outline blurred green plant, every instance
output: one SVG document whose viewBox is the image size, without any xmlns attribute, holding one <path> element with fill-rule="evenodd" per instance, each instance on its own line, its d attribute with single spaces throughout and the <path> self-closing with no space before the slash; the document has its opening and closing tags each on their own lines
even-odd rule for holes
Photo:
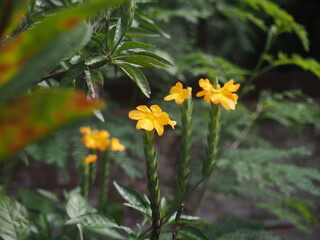
<svg viewBox="0 0 320 240">
<path fill-rule="evenodd" d="M 133 189 L 115 182 L 114 186 L 126 202 L 125 206 L 132 208 L 142 215 L 143 219 L 132 227 L 122 225 L 123 210 L 118 203 L 104 202 L 102 208 L 97 209 L 76 189 L 59 196 L 55 193 L 38 189 L 33 190 L 17 189 L 14 199 L 10 186 L 14 174 L 21 165 L 36 160 L 55 166 L 68 176 L 69 159 L 73 159 L 77 170 L 81 175 L 82 161 L 90 152 L 80 143 L 78 129 L 81 125 L 89 125 L 98 129 L 108 129 L 112 135 L 119 137 L 128 151 L 121 153 L 110 153 L 111 160 L 116 164 L 132 179 L 141 178 L 143 174 L 140 166 L 133 159 L 142 158 L 142 148 L 136 147 L 141 143 L 129 122 L 116 114 L 119 106 L 108 94 L 112 92 L 106 85 L 121 82 L 120 77 L 126 76 L 132 80 L 146 97 L 150 98 L 151 88 L 168 92 L 169 84 L 177 79 L 184 81 L 194 78 L 207 77 L 224 83 L 233 78 L 242 85 L 239 95 L 241 99 L 255 87 L 255 79 L 277 66 L 294 65 L 311 72 L 318 77 L 320 63 L 315 59 L 303 57 L 294 53 L 287 54 L 280 51 L 274 55 L 272 49 L 283 34 L 295 34 L 305 51 L 309 51 L 310 45 L 306 28 L 295 21 L 294 17 L 271 0 L 243 0 L 239 1 L 217 0 L 175 1 L 111 0 L 107 1 L 57 0 L 38 0 L 24 1 L 17 0 L 0 2 L 0 146 L 1 170 L 0 219 L 0 239 L 102 239 L 145 239 L 150 237 L 153 206 L 149 198 Z M 180 169 L 186 167 L 176 180 L 184 181 L 171 206 L 172 196 L 162 197 L 159 203 L 161 233 L 158 239 L 282 239 L 269 233 L 263 224 L 242 219 L 233 219 L 213 224 L 184 213 L 184 205 L 187 213 L 196 212 L 202 205 L 208 193 L 222 193 L 253 201 L 255 206 L 267 210 L 279 218 L 288 221 L 302 231 L 310 232 L 310 226 L 318 223 L 313 202 L 299 197 L 301 192 L 316 196 L 320 195 L 320 174 L 318 170 L 293 164 L 292 159 L 308 158 L 312 153 L 304 148 L 280 149 L 260 135 L 265 121 L 274 121 L 296 134 L 307 124 L 319 130 L 320 109 L 313 100 L 299 91 L 287 91 L 280 93 L 263 90 L 255 107 L 239 103 L 236 111 L 222 111 L 219 129 L 220 141 L 215 141 L 212 168 L 206 168 L 206 180 L 201 178 L 201 163 L 205 157 L 205 141 L 208 131 L 203 125 L 218 116 L 213 112 L 208 116 L 209 107 L 197 100 L 193 100 L 192 135 L 190 127 L 184 130 L 186 122 L 191 125 L 191 111 L 183 112 L 182 125 L 172 134 L 176 139 L 180 129 L 184 135 L 192 136 L 193 151 L 190 159 L 190 139 L 184 165 Z M 258 35 L 265 36 L 265 44 L 253 67 L 245 63 L 256 49 Z M 99 120 L 93 118 L 56 130 L 81 117 L 89 115 L 93 112 Z M 163 103 L 170 111 L 170 116 L 178 116 L 178 108 Z M 100 111 L 104 97 L 108 97 L 108 110 Z M 195 196 L 197 206 L 193 210 L 190 195 Z M 108 183 L 110 175 L 106 174 L 103 178 Z M 215 178 L 210 178 L 211 171 Z"/>
</svg>

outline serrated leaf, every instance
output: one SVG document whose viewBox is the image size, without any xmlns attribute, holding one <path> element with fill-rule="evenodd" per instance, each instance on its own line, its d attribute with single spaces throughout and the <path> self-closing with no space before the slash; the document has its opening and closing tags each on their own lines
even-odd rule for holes
<svg viewBox="0 0 320 240">
<path fill-rule="evenodd" d="M 32 142 L 48 134 L 54 130 L 76 119 L 92 114 L 92 110 L 103 108 L 103 101 L 89 100 L 83 92 L 76 92 L 70 89 L 68 90 L 60 90 L 54 89 L 52 90 L 46 90 L 36 91 L 31 94 L 23 95 L 10 102 L 5 105 L 0 106 L 0 136 L 0 159 L 9 154 L 16 152 Z M 21 116 L 23 113 L 23 119 Z"/>
<path fill-rule="evenodd" d="M 180 234 L 185 237 L 186 237 L 191 240 L 209 240 L 209 239 L 200 229 L 190 226 L 182 226 L 180 231 L 179 234 Z"/>
<path fill-rule="evenodd" d="M 145 76 L 140 69 L 129 64 L 123 63 L 118 63 L 114 62 L 114 64 L 118 65 L 137 85 L 146 97 L 149 98 L 151 93 L 149 85 L 147 80 Z"/>
<path fill-rule="evenodd" d="M 66 206 L 66 210 L 68 215 L 71 219 L 74 219 L 78 217 L 87 213 L 92 213 L 96 212 L 96 209 L 93 208 L 82 195 L 76 192 L 72 192 Z"/>
<path fill-rule="evenodd" d="M 30 224 L 27 218 L 27 211 L 25 207 L 18 202 L 2 194 L 0 196 L 0 237 L 5 240 L 21 240 L 26 238 L 29 233 L 30 229 Z"/>
<path fill-rule="evenodd" d="M 127 206 L 133 208 L 137 210 L 143 214 L 147 216 L 149 216 L 149 212 L 148 208 L 149 208 L 147 203 L 141 195 L 131 188 L 121 185 L 115 182 L 114 181 L 114 185 L 119 193 L 128 203 L 124 204 Z"/>
<path fill-rule="evenodd" d="M 133 41 L 126 41 L 120 48 L 116 49 L 116 52 L 120 52 L 126 50 L 138 48 L 145 48 L 156 47 L 153 45 L 144 43 Z"/>
</svg>

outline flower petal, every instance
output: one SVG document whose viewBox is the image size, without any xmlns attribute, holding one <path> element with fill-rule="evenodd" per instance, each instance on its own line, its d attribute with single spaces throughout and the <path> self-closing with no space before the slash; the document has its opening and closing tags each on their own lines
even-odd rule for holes
<svg viewBox="0 0 320 240">
<path fill-rule="evenodd" d="M 139 105 L 141 106 L 137 106 L 136 109 L 142 112 L 147 113 L 151 113 L 150 109 L 145 105 Z"/>
<path fill-rule="evenodd" d="M 138 120 L 142 119 L 146 117 L 146 113 L 136 110 L 131 110 L 133 111 L 130 111 L 128 115 L 130 119 L 137 120 Z"/>
<path fill-rule="evenodd" d="M 80 132 L 83 134 L 91 134 L 91 128 L 89 127 L 80 127 Z"/>
<path fill-rule="evenodd" d="M 159 122 L 155 120 L 156 121 L 153 121 L 154 126 L 159 136 L 162 136 L 164 132 L 164 126 Z"/>
<path fill-rule="evenodd" d="M 157 115 L 163 113 L 162 109 L 157 105 L 152 105 L 150 108 L 152 112 L 152 113 Z"/>
<path fill-rule="evenodd" d="M 234 80 L 232 79 L 230 80 L 226 83 L 225 84 L 223 87 L 224 90 L 227 91 L 234 92 L 238 90 L 240 86 L 240 84 L 234 84 Z"/>
<path fill-rule="evenodd" d="M 142 119 L 138 121 L 136 127 L 136 129 L 144 129 L 148 131 L 150 131 L 154 129 L 154 126 L 151 120 L 149 119 Z"/>
</svg>

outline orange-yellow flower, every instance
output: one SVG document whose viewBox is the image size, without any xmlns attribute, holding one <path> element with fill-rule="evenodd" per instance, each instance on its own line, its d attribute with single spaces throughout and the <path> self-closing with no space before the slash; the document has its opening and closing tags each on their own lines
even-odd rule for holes
<svg viewBox="0 0 320 240">
<path fill-rule="evenodd" d="M 110 146 L 110 150 L 113 151 L 123 151 L 125 150 L 125 146 L 120 143 L 119 139 L 115 138 L 112 138 L 111 141 Z"/>
<path fill-rule="evenodd" d="M 80 132 L 84 134 L 84 136 L 81 140 L 81 141 L 87 148 L 95 150 L 105 151 L 109 143 L 109 138 L 110 134 L 106 131 L 104 130 L 98 131 L 100 130 L 91 130 L 91 128 L 89 127 L 81 127 L 80 130 Z"/>
<path fill-rule="evenodd" d="M 241 84 L 234 84 L 234 79 L 230 80 L 221 88 L 219 84 L 214 88 L 208 79 L 200 79 L 199 81 L 199 85 L 203 90 L 197 93 L 195 96 L 200 97 L 204 96 L 204 100 L 207 102 L 212 102 L 215 104 L 219 104 L 221 103 L 224 108 L 228 110 L 235 110 L 235 107 L 237 103 L 238 97 L 239 96 L 233 92 L 235 92 L 239 89 L 240 85 Z"/>
<path fill-rule="evenodd" d="M 169 95 L 164 98 L 165 101 L 176 100 L 174 101 L 178 104 L 182 104 L 184 101 L 185 100 L 190 98 L 191 94 L 191 87 L 189 87 L 186 89 L 184 89 L 182 83 L 178 82 L 170 89 Z"/>
<path fill-rule="evenodd" d="M 134 120 L 138 120 L 137 124 L 136 125 L 136 129 L 144 129 L 148 131 L 152 131 L 154 129 L 156 130 L 159 136 L 163 135 L 164 131 L 164 126 L 166 125 L 170 125 L 173 129 L 176 124 L 176 122 L 171 120 L 166 112 L 163 112 L 161 108 L 157 105 L 152 105 L 149 110 L 148 106 L 143 105 L 141 105 L 135 108 L 138 110 L 133 110 L 129 112 L 129 118 Z"/>
<path fill-rule="evenodd" d="M 97 161 L 97 155 L 95 154 L 90 154 L 84 159 L 83 163 L 85 166 L 89 165 L 89 164 Z"/>
</svg>

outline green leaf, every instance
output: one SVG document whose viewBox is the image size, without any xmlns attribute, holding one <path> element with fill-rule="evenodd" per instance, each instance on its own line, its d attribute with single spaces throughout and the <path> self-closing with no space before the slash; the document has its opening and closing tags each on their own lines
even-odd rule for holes
<svg viewBox="0 0 320 240">
<path fill-rule="evenodd" d="M 18 94 L 24 91 L 37 81 L 39 80 L 44 71 L 48 70 L 58 62 L 67 56 L 71 54 L 74 50 L 79 48 L 83 46 L 88 40 L 89 34 L 89 29 L 87 25 L 82 25 L 68 34 L 64 34 L 58 37 L 53 41 L 37 51 L 32 58 L 25 62 L 21 65 L 16 65 L 16 74 L 8 81 L 2 86 L 1 85 L 5 79 L 0 79 L 0 104 L 13 98 Z M 0 66 L 1 64 L 1 58 L 7 56 L 4 54 L 2 54 L 0 49 Z M 8 70 L 8 74 L 11 75 L 11 71 Z M 4 73 L 5 78 L 9 75 Z M 74 46 L 74 49 L 69 46 Z M 11 54 L 17 54 L 16 52 Z M 47 61 L 43 61 L 44 58 Z"/>
<path fill-rule="evenodd" d="M 78 224 L 80 224 L 91 229 L 111 228 L 117 228 L 119 229 L 120 227 L 114 220 L 109 217 L 106 216 L 98 213 L 87 213 L 80 216 L 71 219 L 66 222 L 67 225 Z"/>
<path fill-rule="evenodd" d="M 72 219 L 74 219 L 78 217 L 87 213 L 93 213 L 97 211 L 92 207 L 90 205 L 84 197 L 80 194 L 76 192 L 72 192 L 70 195 L 70 197 L 67 203 L 66 209 L 68 216 Z"/>
<path fill-rule="evenodd" d="M 29 233 L 30 229 L 30 224 L 27 218 L 27 211 L 25 207 L 18 202 L 2 194 L 0 196 L 0 237 L 5 240 L 21 240 L 26 238 Z"/>
<path fill-rule="evenodd" d="M 160 35 L 156 33 L 150 31 L 139 27 L 131 27 L 125 34 L 126 36 L 131 37 L 159 37 Z"/>
<path fill-rule="evenodd" d="M 131 0 L 124 0 L 120 6 L 121 28 L 122 26 L 123 33 L 129 29 L 131 27 L 133 19 L 134 19 L 135 7 L 135 1 Z"/>
<path fill-rule="evenodd" d="M 105 1 L 97 0 L 85 3 L 76 8 L 71 8 L 49 16 L 43 21 L 4 44 L 0 46 L 0 69 L 3 69 L 0 76 L 0 103 L 13 98 L 19 93 L 23 92 L 39 80 L 43 72 L 47 71 L 54 66 L 60 61 L 69 56 L 76 50 L 81 48 L 89 41 L 90 33 L 90 26 L 82 22 L 84 20 L 104 9 L 116 6 L 122 1 L 116 0 Z"/>
<path fill-rule="evenodd" d="M 131 188 L 121 185 L 115 182 L 114 181 L 114 185 L 119 193 L 128 203 L 125 204 L 125 205 L 137 210 L 138 211 L 145 215 L 150 217 L 149 207 L 148 204 L 141 195 Z"/>
<path fill-rule="evenodd" d="M 260 10 L 260 9 L 273 18 L 274 22 L 277 27 L 279 35 L 281 33 L 295 33 L 300 40 L 305 50 L 308 51 L 310 43 L 309 44 L 308 34 L 304 26 L 296 22 L 293 16 L 273 2 L 269 0 L 240 0 L 250 5 L 255 9 Z"/>
<path fill-rule="evenodd" d="M 61 85 L 62 87 L 66 87 L 72 84 L 75 79 L 80 75 L 82 74 L 85 68 L 85 64 L 84 66 L 83 62 L 80 62 L 74 65 L 65 72 L 61 80 Z"/>
<path fill-rule="evenodd" d="M 156 67 L 154 66 L 168 67 L 165 65 L 161 62 L 151 57 L 147 56 L 131 55 L 127 55 L 129 56 L 125 56 L 117 57 L 114 59 L 118 60 L 134 64 L 141 67 Z"/>
<path fill-rule="evenodd" d="M 92 110 L 97 109 L 101 109 L 103 106 L 103 102 L 95 100 L 88 100 L 86 96 L 83 92 L 75 92 L 73 89 L 63 90 L 51 89 L 53 90 L 42 90 L 36 91 L 31 94 L 23 95 L 11 102 L 2 106 L 0 104 L 0 159 L 9 154 L 16 152 L 32 142 L 41 138 L 60 127 L 76 119 L 92 114 Z M 23 119 L 21 116 L 23 113 Z"/>
<path fill-rule="evenodd" d="M 47 214 L 53 210 L 53 208 L 47 199 L 46 199 L 42 196 L 36 192 L 31 190 L 25 189 L 19 189 L 17 192 L 17 194 L 18 198 L 22 201 L 23 205 L 30 210 L 34 210 L 44 214 Z"/>
<path fill-rule="evenodd" d="M 134 55 L 145 56 L 149 58 L 151 58 L 154 60 L 151 63 L 161 66 L 166 67 L 171 67 L 173 66 L 170 62 L 165 59 L 154 53 L 149 52 L 145 51 L 140 51 L 142 52 L 135 52 Z"/>
<path fill-rule="evenodd" d="M 123 63 L 118 63 L 114 62 L 114 64 L 115 64 L 121 67 L 121 68 L 137 85 L 146 97 L 149 98 L 151 93 L 149 85 L 147 80 L 145 76 L 140 69 L 129 64 Z"/>
<path fill-rule="evenodd" d="M 147 29 L 155 32 L 158 33 L 164 37 L 168 39 L 170 39 L 170 35 L 165 32 L 151 19 L 140 13 L 136 13 L 136 15 L 137 19 L 141 26 Z"/>
<path fill-rule="evenodd" d="M 230 18 L 236 18 L 243 21 L 250 21 L 262 30 L 267 30 L 267 26 L 265 24 L 263 20 L 253 15 L 251 12 L 240 9 L 240 8 L 228 6 L 229 5 L 223 5 L 219 7 L 218 6 L 218 10 L 222 12 L 224 15 Z"/>
<path fill-rule="evenodd" d="M 0 40 L 6 37 L 11 34 L 17 28 L 19 24 L 23 19 L 27 11 L 28 3 L 28 1 L 22 0 L 14 0 L 12 1 L 1 1 L 0 6 Z"/>
<path fill-rule="evenodd" d="M 139 48 L 145 48 L 156 47 L 153 45 L 144 43 L 133 41 L 126 41 L 120 48 L 116 49 L 116 52 L 120 52 L 125 50 Z"/>
<path fill-rule="evenodd" d="M 312 58 L 304 58 L 297 54 L 294 54 L 290 57 L 287 55 L 283 53 L 279 52 L 278 55 L 278 59 L 274 60 L 273 59 L 270 55 L 266 55 L 265 58 L 267 60 L 274 66 L 291 65 L 295 65 L 302 68 L 302 69 L 306 71 L 310 71 L 314 74 L 319 78 L 320 78 L 320 62 Z"/>
<path fill-rule="evenodd" d="M 191 240 L 209 240 L 209 239 L 202 231 L 197 228 L 190 226 L 182 226 L 180 231 L 179 234 L 180 234 L 185 237 L 186 237 Z"/>
</svg>

